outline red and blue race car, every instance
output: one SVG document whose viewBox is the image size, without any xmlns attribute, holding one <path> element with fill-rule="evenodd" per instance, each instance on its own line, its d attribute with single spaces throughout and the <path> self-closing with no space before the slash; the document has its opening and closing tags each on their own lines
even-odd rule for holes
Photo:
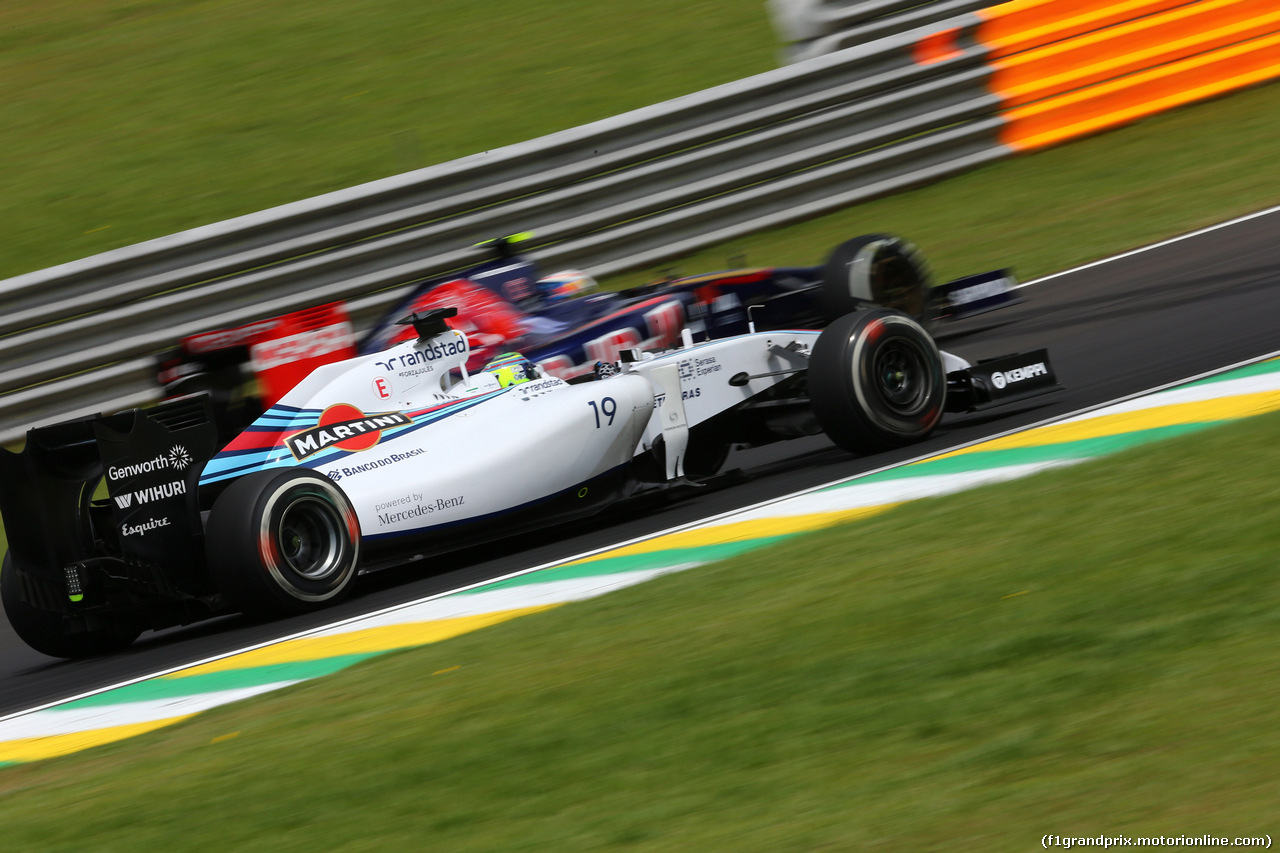
<svg viewBox="0 0 1280 853">
<path fill-rule="evenodd" d="M 687 332 L 693 341 L 714 340 L 755 330 L 821 328 L 852 311 L 877 306 L 899 310 L 929 327 L 1010 304 L 1017 299 L 1009 270 L 996 270 L 933 286 L 924 256 L 909 241 L 883 233 L 854 238 L 837 246 L 820 266 L 745 268 L 670 279 L 617 292 L 600 291 L 589 274 L 573 270 L 542 276 L 534 259 L 516 252 L 514 239 L 491 240 L 496 257 L 453 277 L 425 282 L 385 314 L 380 323 L 357 337 L 341 304 L 331 304 L 232 329 L 208 332 L 186 338 L 163 362 L 159 378 L 169 397 L 202 389 L 211 392 L 223 435 L 230 435 L 270 406 L 318 365 L 387 349 L 413 334 L 395 321 L 408 314 L 446 307 L 459 309 L 450 326 L 467 335 L 472 353 L 467 368 L 476 371 L 502 352 L 518 351 L 546 374 L 570 381 L 591 373 L 597 364 L 616 362 L 623 351 L 669 349 Z"/>
</svg>

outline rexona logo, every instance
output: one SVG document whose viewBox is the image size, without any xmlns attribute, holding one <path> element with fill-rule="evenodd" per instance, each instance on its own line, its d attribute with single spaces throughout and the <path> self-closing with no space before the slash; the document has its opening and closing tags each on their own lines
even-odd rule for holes
<svg viewBox="0 0 1280 853">
<path fill-rule="evenodd" d="M 1002 389 L 1011 384 L 1047 374 L 1047 368 L 1043 362 L 1002 372 L 996 371 L 992 373 L 992 381 L 997 389 Z"/>
<path fill-rule="evenodd" d="M 292 454 L 300 461 L 330 447 L 334 447 L 351 452 L 369 449 L 380 441 L 382 430 L 412 423 L 412 419 L 400 412 L 390 412 L 366 414 L 351 404 L 337 404 L 326 409 L 320 416 L 318 425 L 287 437 L 285 441 Z"/>
</svg>

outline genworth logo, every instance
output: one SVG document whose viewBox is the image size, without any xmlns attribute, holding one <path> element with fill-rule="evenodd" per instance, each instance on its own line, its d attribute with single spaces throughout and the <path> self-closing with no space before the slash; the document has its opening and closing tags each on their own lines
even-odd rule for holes
<svg viewBox="0 0 1280 853">
<path fill-rule="evenodd" d="M 192 458 L 183 445 L 175 445 L 169 452 L 168 456 L 169 464 L 175 470 L 181 471 L 186 469 L 190 465 Z"/>
</svg>

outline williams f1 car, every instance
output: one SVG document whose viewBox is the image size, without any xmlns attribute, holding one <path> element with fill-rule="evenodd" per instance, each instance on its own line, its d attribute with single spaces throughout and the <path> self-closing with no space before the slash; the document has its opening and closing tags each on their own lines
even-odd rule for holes
<svg viewBox="0 0 1280 853">
<path fill-rule="evenodd" d="M 179 398 L 154 407 L 31 429 L 23 453 L 0 451 L 0 507 L 10 539 L 0 584 L 7 618 L 23 641 L 49 656 L 74 657 L 120 650 L 142 632 L 236 611 L 264 617 L 323 607 L 347 596 L 358 575 L 486 541 L 585 517 L 630 496 L 713 477 L 731 445 L 752 446 L 822 432 L 843 448 L 862 453 L 914 443 L 930 435 L 946 411 L 976 410 L 1038 395 L 1058 387 L 1044 350 L 971 364 L 940 349 L 920 322 L 897 309 L 873 308 L 844 314 L 821 330 L 754 330 L 715 339 L 683 330 L 679 346 L 658 353 L 632 349 L 570 381 L 548 374 L 520 354 L 506 354 L 472 372 L 468 336 L 447 326 L 452 308 L 411 314 L 403 320 L 413 337 L 392 347 L 318 367 L 225 446 L 220 445 L 207 394 Z"/>
<path fill-rule="evenodd" d="M 618 292 L 600 292 L 588 274 L 571 270 L 542 277 L 533 258 L 514 252 L 514 240 L 491 240 L 496 257 L 452 277 L 418 285 L 365 334 L 357 337 L 342 305 L 330 304 L 247 325 L 190 336 L 163 358 L 158 377 L 168 397 L 208 389 L 223 436 L 229 439 L 318 365 L 380 351 L 411 338 L 414 331 L 396 322 L 405 315 L 453 305 L 460 312 L 448 325 L 467 334 L 470 347 L 468 369 L 478 370 L 503 351 L 518 350 L 536 364 L 540 372 L 568 380 L 591 373 L 597 362 L 613 362 L 628 349 L 656 350 L 674 346 L 686 327 L 698 338 L 720 338 L 757 329 L 821 328 L 849 312 L 876 306 L 894 308 L 912 316 L 928 329 L 1009 304 L 1016 299 L 1012 274 L 1002 269 L 931 286 L 928 264 L 913 243 L 890 235 L 872 233 L 843 242 L 819 266 L 736 269 L 667 280 Z"/>
</svg>

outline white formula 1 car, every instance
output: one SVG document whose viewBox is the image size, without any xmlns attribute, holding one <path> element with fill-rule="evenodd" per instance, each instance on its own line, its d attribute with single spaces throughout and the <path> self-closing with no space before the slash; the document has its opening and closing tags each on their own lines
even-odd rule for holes
<svg viewBox="0 0 1280 853">
<path fill-rule="evenodd" d="M 418 338 L 382 351 L 319 367 L 220 451 L 205 396 L 32 430 L 23 454 L 0 453 L 0 505 L 11 542 L 0 579 L 7 618 L 26 643 L 48 655 L 74 657 L 118 650 L 146 629 L 182 624 L 233 610 L 269 616 L 324 606 L 344 596 L 361 573 L 591 514 L 636 492 L 686 484 L 715 475 L 731 445 L 750 446 L 821 432 L 853 452 L 871 452 L 924 439 L 947 411 L 973 410 L 1041 394 L 1058 387 L 1044 350 L 973 364 L 941 351 L 917 320 L 887 308 L 850 313 L 820 331 L 762 331 L 695 343 L 657 354 L 633 351 L 572 383 L 541 374 L 518 354 L 498 359 L 481 372 L 467 373 L 468 338 L 444 324 L 452 308 L 409 316 Z"/>
</svg>

